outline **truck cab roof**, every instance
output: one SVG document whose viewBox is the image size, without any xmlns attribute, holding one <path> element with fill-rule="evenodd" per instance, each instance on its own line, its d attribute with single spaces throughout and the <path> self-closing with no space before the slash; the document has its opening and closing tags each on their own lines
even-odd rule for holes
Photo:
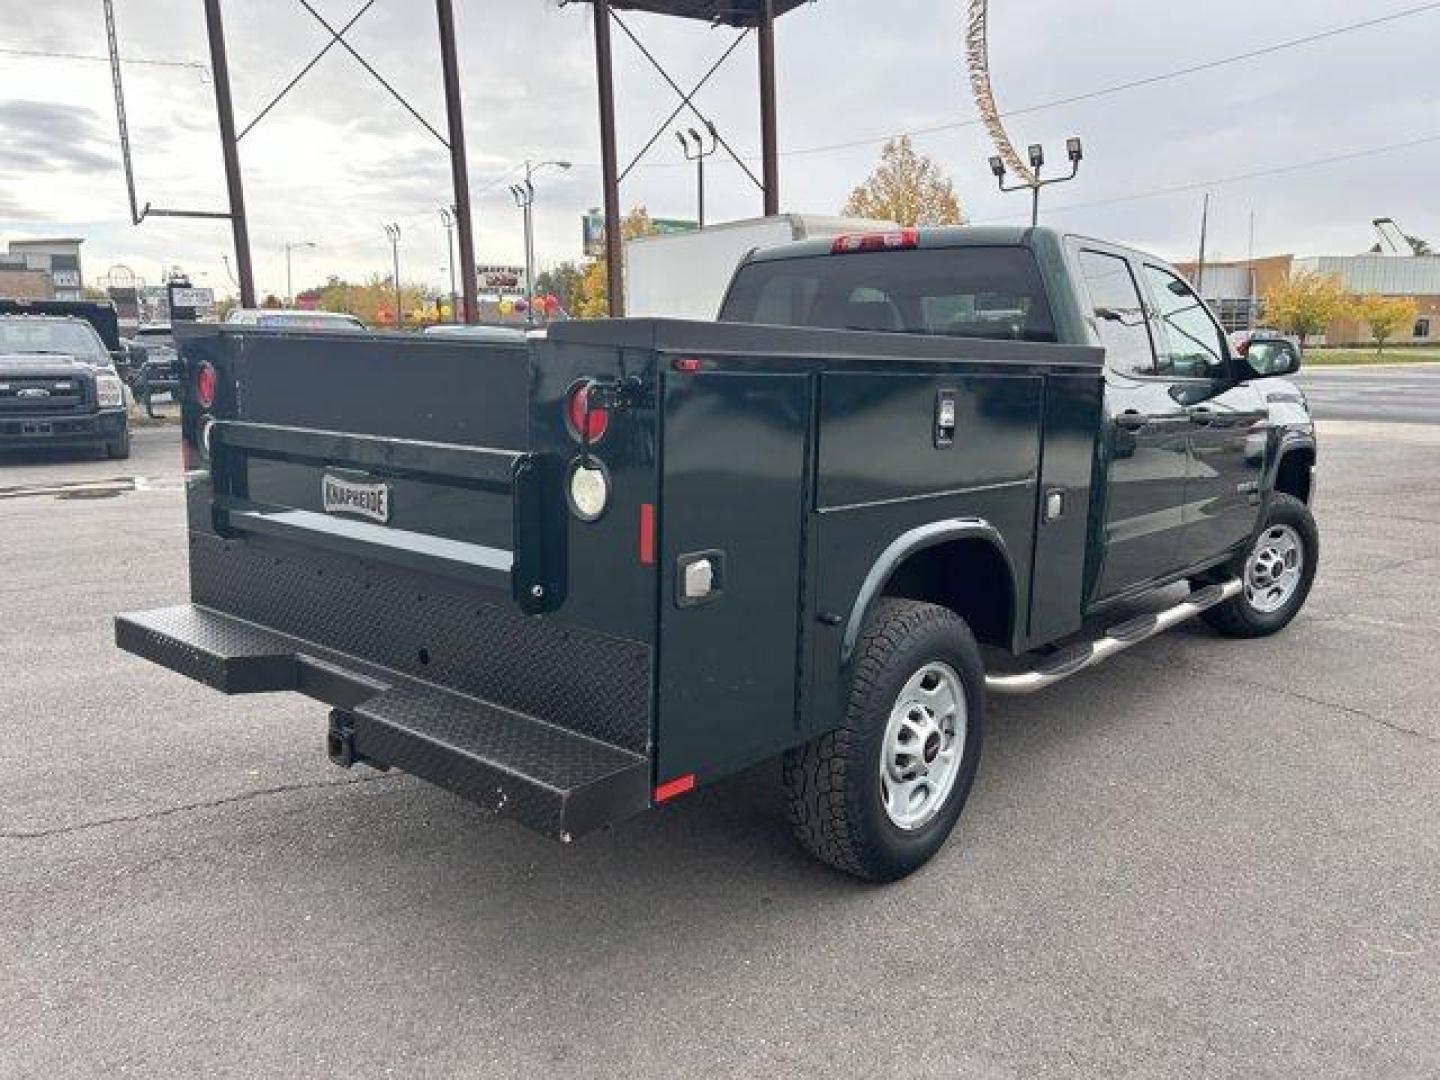
<svg viewBox="0 0 1440 1080">
<path fill-rule="evenodd" d="M 1014 246 L 1035 247 L 1062 243 L 1065 235 L 1057 230 L 1046 227 L 962 226 L 922 227 L 915 230 L 918 242 L 912 246 L 923 249 L 981 246 Z M 833 251 L 836 238 L 823 237 L 760 248 L 752 252 L 747 262 L 809 257 L 828 254 Z"/>
</svg>

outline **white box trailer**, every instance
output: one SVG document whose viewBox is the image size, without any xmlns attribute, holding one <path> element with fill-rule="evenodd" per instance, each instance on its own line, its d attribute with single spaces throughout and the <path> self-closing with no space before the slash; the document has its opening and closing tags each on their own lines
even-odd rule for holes
<svg viewBox="0 0 1440 1080">
<path fill-rule="evenodd" d="M 624 242 L 626 315 L 634 317 L 664 317 L 715 320 L 732 276 L 741 259 L 753 249 L 792 241 L 899 228 L 894 222 L 834 216 L 789 214 L 710 225 L 702 230 L 646 236 Z"/>
</svg>

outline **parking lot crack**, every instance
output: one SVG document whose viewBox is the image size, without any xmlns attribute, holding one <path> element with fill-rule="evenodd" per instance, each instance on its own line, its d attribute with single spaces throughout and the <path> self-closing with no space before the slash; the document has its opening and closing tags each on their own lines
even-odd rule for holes
<svg viewBox="0 0 1440 1080">
<path fill-rule="evenodd" d="M 324 781 L 283 785 L 179 805 L 159 808 L 141 813 L 117 816 L 35 830 L 0 830 L 0 840 L 34 840 L 82 832 L 111 826 L 147 822 L 205 809 L 242 803 L 264 798 L 315 789 L 344 787 L 370 783 L 387 778 L 383 774 L 336 781 Z"/>
<path fill-rule="evenodd" d="M 1230 671 L 1218 671 L 1202 665 L 1182 661 L 1180 665 L 1196 674 L 1221 678 L 1242 685 L 1279 694 L 1286 697 L 1360 718 L 1405 736 L 1416 738 L 1432 745 L 1440 745 L 1440 736 L 1403 725 L 1367 710 L 1307 694 L 1292 689 L 1237 675 Z M 1154 667 L 1161 666 L 1149 661 L 1144 661 Z"/>
</svg>

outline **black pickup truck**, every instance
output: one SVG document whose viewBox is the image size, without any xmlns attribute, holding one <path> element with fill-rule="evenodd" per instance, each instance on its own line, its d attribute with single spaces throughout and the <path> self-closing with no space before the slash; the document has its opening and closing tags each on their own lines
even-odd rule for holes
<svg viewBox="0 0 1440 1080">
<path fill-rule="evenodd" d="M 820 859 L 861 878 L 889 881 L 915 870 L 941 846 L 962 809 L 978 764 L 986 695 L 1040 690 L 1195 614 L 1227 636 L 1267 635 L 1285 626 L 1307 599 L 1319 543 L 1309 508 L 1316 442 L 1303 395 L 1282 377 L 1300 362 L 1289 342 L 1263 342 L 1236 356 L 1207 308 L 1167 265 L 1142 253 L 1052 231 L 959 229 L 849 236 L 755 252 L 737 270 L 719 323 L 631 320 L 564 324 L 513 343 L 200 326 L 181 332 L 192 602 L 116 618 L 119 646 L 229 693 L 296 690 L 331 704 L 327 747 L 335 762 L 402 768 L 566 841 L 779 754 L 795 833 Z"/>
<path fill-rule="evenodd" d="M 112 364 L 112 355 L 90 322 L 79 317 L 0 313 L 0 450 L 89 447 L 112 458 L 127 458 L 131 452 L 123 382 Z"/>
</svg>

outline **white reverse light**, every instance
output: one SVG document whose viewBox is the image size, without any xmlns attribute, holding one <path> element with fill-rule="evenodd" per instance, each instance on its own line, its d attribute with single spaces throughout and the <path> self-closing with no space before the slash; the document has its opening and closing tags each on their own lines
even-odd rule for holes
<svg viewBox="0 0 1440 1080">
<path fill-rule="evenodd" d="M 603 467 L 598 462 L 588 463 L 581 461 L 572 466 L 569 484 L 569 492 L 571 507 L 576 516 L 585 521 L 594 521 L 603 515 L 607 507 L 610 492 L 608 477 Z"/>
</svg>

